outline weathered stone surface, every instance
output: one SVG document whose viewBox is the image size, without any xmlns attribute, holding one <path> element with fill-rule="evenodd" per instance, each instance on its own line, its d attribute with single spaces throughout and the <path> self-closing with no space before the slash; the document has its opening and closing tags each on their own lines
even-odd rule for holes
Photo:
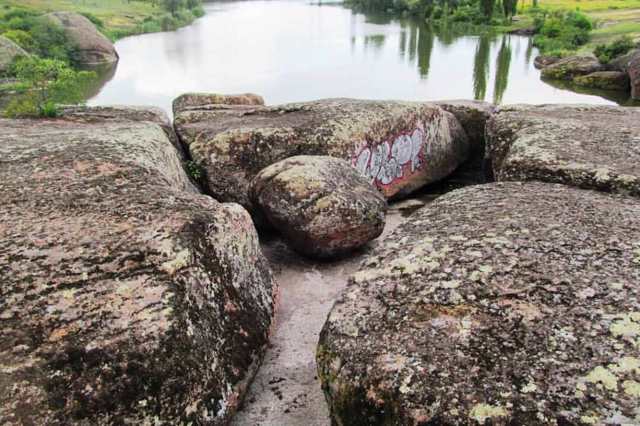
<svg viewBox="0 0 640 426">
<path fill-rule="evenodd" d="M 117 62 L 119 57 L 112 42 L 102 34 L 98 30 L 92 22 L 84 16 L 71 12 L 54 12 L 46 15 L 47 18 L 61 26 L 69 39 L 76 46 L 76 56 L 74 59 L 80 63 L 88 65 L 93 65 Z"/>
<path fill-rule="evenodd" d="M 628 65 L 628 74 L 630 79 L 631 93 L 631 97 L 636 100 L 640 100 L 640 49 L 630 58 Z"/>
<path fill-rule="evenodd" d="M 453 115 L 431 104 L 421 103 L 340 99 L 330 99 L 318 101 L 270 107 L 243 105 L 238 106 L 220 105 L 179 112 L 174 121 L 179 138 L 188 148 L 193 159 L 207 171 L 208 190 L 217 200 L 237 202 L 254 211 L 248 196 L 248 184 L 260 170 L 283 159 L 298 155 L 327 155 L 349 161 L 375 184 L 387 198 L 403 196 L 428 183 L 442 179 L 468 158 L 469 145 L 467 135 Z"/>
<path fill-rule="evenodd" d="M 568 105 L 519 106 L 503 106 L 487 123 L 487 152 L 492 164 L 493 173 L 496 180 L 536 180 L 566 184 L 571 186 L 623 193 L 640 196 L 640 109 L 608 106 Z"/>
<path fill-rule="evenodd" d="M 635 56 L 640 54 L 640 49 L 634 49 L 623 55 L 619 56 L 615 58 L 608 64 L 611 69 L 620 71 L 624 72 L 628 72 L 629 63 Z"/>
<path fill-rule="evenodd" d="M 461 100 L 452 100 L 450 101 L 439 101 L 435 103 L 446 111 L 452 113 L 458 120 L 464 129 L 469 139 L 471 146 L 471 156 L 482 156 L 485 148 L 485 129 L 487 121 L 495 111 L 495 105 L 483 101 Z"/>
<path fill-rule="evenodd" d="M 560 57 L 539 55 L 534 58 L 534 67 L 538 69 L 542 69 L 557 62 L 561 59 Z"/>
<path fill-rule="evenodd" d="M 347 161 L 327 156 L 294 156 L 267 167 L 253 179 L 250 190 L 250 197 L 254 204 L 260 208 L 271 224 L 282 233 L 296 250 L 308 256 L 324 258 L 338 256 L 349 252 L 364 245 L 381 234 L 384 228 L 387 205 L 385 198 L 366 178 Z"/>
<path fill-rule="evenodd" d="M 67 106 L 61 107 L 60 112 L 66 121 L 70 121 L 82 123 L 121 122 L 148 122 L 157 124 L 162 128 L 169 139 L 182 156 L 183 149 L 178 140 L 174 130 L 172 122 L 165 111 L 159 107 L 145 106 L 135 106 L 111 105 L 109 106 Z"/>
<path fill-rule="evenodd" d="M 601 71 L 582 76 L 578 76 L 573 79 L 574 83 L 580 86 L 601 89 L 608 90 L 629 91 L 629 87 L 630 81 L 627 73 L 619 71 Z"/>
<path fill-rule="evenodd" d="M 527 425 L 638 424 L 640 377 L 640 291 L 640 203 L 633 199 L 552 184 L 510 182 L 475 186 L 449 193 L 414 214 L 367 257 L 335 304 L 321 333 L 317 356 L 321 381 L 337 425 Z"/>
<path fill-rule="evenodd" d="M 543 68 L 541 74 L 543 78 L 568 80 L 572 80 L 578 76 L 586 75 L 601 71 L 605 71 L 606 67 L 599 62 L 597 58 L 588 56 L 573 56 L 571 57 L 563 58 Z"/>
<path fill-rule="evenodd" d="M 263 354 L 272 317 L 274 284 L 269 267 L 260 251 L 256 232 L 246 211 L 236 204 L 221 204 L 206 196 L 184 191 L 190 187 L 175 150 L 160 127 L 150 122 L 113 121 L 85 122 L 58 120 L 0 120 L 0 277 L 0 414 L 3 424 L 224 424 L 232 416 Z"/>
<path fill-rule="evenodd" d="M 264 101 L 262 97 L 254 94 L 225 95 L 219 94 L 195 93 L 188 93 L 180 96 L 173 101 L 173 110 L 174 114 L 190 110 L 195 110 L 211 108 L 215 108 L 220 105 L 264 105 Z"/>
<path fill-rule="evenodd" d="M 6 72 L 15 60 L 17 58 L 23 56 L 30 56 L 27 52 L 18 45 L 11 40 L 7 39 L 6 37 L 0 36 L 0 75 Z"/>
</svg>

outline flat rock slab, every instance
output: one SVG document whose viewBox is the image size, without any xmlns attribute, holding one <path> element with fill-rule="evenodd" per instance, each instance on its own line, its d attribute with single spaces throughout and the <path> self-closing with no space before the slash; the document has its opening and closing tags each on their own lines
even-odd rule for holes
<svg viewBox="0 0 640 426">
<path fill-rule="evenodd" d="M 182 142 L 188 147 L 193 160 L 206 170 L 209 191 L 217 200 L 237 202 L 254 211 L 248 196 L 249 183 L 260 170 L 283 159 L 297 155 L 326 155 L 347 160 L 359 170 L 389 198 L 405 195 L 426 184 L 441 179 L 449 174 L 468 157 L 469 143 L 463 129 L 453 115 L 434 105 L 420 103 L 342 99 L 331 99 L 318 101 L 270 107 L 255 105 L 208 105 L 204 108 L 190 108 L 176 114 L 175 122 L 176 130 Z"/>
<path fill-rule="evenodd" d="M 619 107 L 579 105 L 544 105 L 540 106 L 503 106 L 487 123 L 487 153 L 492 164 L 493 173 L 496 180 L 537 180 L 640 196 L 640 109 Z"/>
<path fill-rule="evenodd" d="M 510 182 L 475 186 L 449 193 L 412 215 L 365 259 L 332 309 L 321 335 L 317 355 L 321 381 L 336 425 L 581 424 L 636 424 L 640 422 L 640 350 L 637 343 L 640 336 L 640 203 L 635 199 L 551 184 Z"/>
<path fill-rule="evenodd" d="M 265 168 L 253 179 L 250 190 L 251 199 L 261 210 L 273 226 L 282 233 L 297 251 L 312 257 L 328 258 L 346 254 L 362 246 L 379 236 L 384 228 L 387 203 L 382 194 L 360 173 L 347 162 L 337 158 L 326 156 L 294 156 L 286 159 Z"/>
<path fill-rule="evenodd" d="M 159 125 L 148 122 L 101 121 L 88 123 L 60 120 L 0 120 L 0 270 L 3 281 L 0 290 L 0 414 L 4 424 L 224 424 L 235 411 L 258 365 L 266 345 L 273 312 L 274 282 L 268 265 L 260 250 L 256 233 L 247 212 L 237 204 L 221 204 L 208 197 L 191 192 L 176 151 Z"/>
</svg>

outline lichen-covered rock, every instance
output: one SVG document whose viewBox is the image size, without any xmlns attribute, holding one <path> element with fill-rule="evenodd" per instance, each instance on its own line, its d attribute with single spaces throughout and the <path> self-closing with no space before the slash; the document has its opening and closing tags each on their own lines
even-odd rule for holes
<svg viewBox="0 0 640 426">
<path fill-rule="evenodd" d="M 269 267 L 261 253 L 256 233 L 247 212 L 237 204 L 222 204 L 206 196 L 185 191 L 190 187 L 175 150 L 159 125 L 146 121 L 80 121 L 59 120 L 0 120 L 0 276 L 0 416 L 3 424 L 91 425 L 114 424 L 225 424 L 236 409 L 262 357 L 272 319 L 274 283 Z"/>
<path fill-rule="evenodd" d="M 627 71 L 629 76 L 631 89 L 631 95 L 632 99 L 636 100 L 640 100 L 640 50 L 637 50 L 630 59 L 628 63 L 628 69 Z"/>
<path fill-rule="evenodd" d="M 561 59 L 560 57 L 539 55 L 534 58 L 534 67 L 538 69 L 542 69 L 557 62 Z"/>
<path fill-rule="evenodd" d="M 255 175 L 264 168 L 286 158 L 298 155 L 327 155 L 348 161 L 365 175 L 387 198 L 403 196 L 428 183 L 442 179 L 468 158 L 469 146 L 467 135 L 453 115 L 432 104 L 422 103 L 341 99 L 330 99 L 310 102 L 270 107 L 247 105 L 211 105 L 203 109 L 190 109 L 177 113 L 174 122 L 181 141 L 187 146 L 194 161 L 206 170 L 208 190 L 217 200 L 238 202 L 254 213 L 253 207 L 248 197 L 248 185 Z"/>
<path fill-rule="evenodd" d="M 317 354 L 319 377 L 337 425 L 533 425 L 640 424 L 640 292 L 640 204 L 634 199 L 551 184 L 510 182 L 475 186 L 449 193 L 411 216 L 368 256 L 332 309 L 321 334 Z"/>
<path fill-rule="evenodd" d="M 483 101 L 461 100 L 452 100 L 450 101 L 439 101 L 435 103 L 446 111 L 452 113 L 460 123 L 464 129 L 469 139 L 472 156 L 482 156 L 485 148 L 485 129 L 487 121 L 495 111 L 495 105 Z"/>
<path fill-rule="evenodd" d="M 17 58 L 29 56 L 29 54 L 22 48 L 11 40 L 7 39 L 6 37 L 0 36 L 0 76 L 4 73 L 8 71 L 10 67 Z"/>
<path fill-rule="evenodd" d="M 573 56 L 571 57 L 563 58 L 542 68 L 541 76 L 544 78 L 564 80 L 572 80 L 578 76 L 586 75 L 601 71 L 605 71 L 606 67 L 599 62 L 597 58 L 589 56 Z"/>
<path fill-rule="evenodd" d="M 630 194 L 640 196 L 640 109 L 608 106 L 568 105 L 516 106 L 502 107 L 487 123 L 487 153 L 492 164 L 493 173 L 496 180 L 535 180 L 560 183 L 578 187 Z"/>
<path fill-rule="evenodd" d="M 629 91 L 629 85 L 630 81 L 627 73 L 619 71 L 600 71 L 582 76 L 578 76 L 573 79 L 574 83 L 580 86 L 606 90 Z"/>
<path fill-rule="evenodd" d="M 67 37 L 75 48 L 74 52 L 76 61 L 82 64 L 89 65 L 93 65 L 118 62 L 119 57 L 112 42 L 100 32 L 92 22 L 84 16 L 73 12 L 54 12 L 46 15 L 48 19 L 62 27 Z"/>
<path fill-rule="evenodd" d="M 628 72 L 629 63 L 635 56 L 640 54 L 640 49 L 633 49 L 625 54 L 617 57 L 611 60 L 608 65 L 612 70 L 616 70 L 624 72 Z"/>
<path fill-rule="evenodd" d="M 179 143 L 171 121 L 167 114 L 162 108 L 149 106 L 135 106 L 111 105 L 109 106 L 64 106 L 60 108 L 60 114 L 64 117 L 65 121 L 70 121 L 82 123 L 119 122 L 148 122 L 157 124 L 162 128 L 169 139 L 182 155 L 182 147 Z"/>
<path fill-rule="evenodd" d="M 237 106 L 244 105 L 250 105 L 257 106 L 264 105 L 264 101 L 262 97 L 251 93 L 235 95 L 212 94 L 202 93 L 188 93 L 180 96 L 173 101 L 173 113 L 177 115 L 179 113 L 191 110 L 205 110 L 208 108 L 218 108 L 222 105 L 233 105 Z"/>
<path fill-rule="evenodd" d="M 381 234 L 384 228 L 387 205 L 385 198 L 364 176 L 344 160 L 326 156 L 294 156 L 276 163 L 263 169 L 252 181 L 250 189 L 250 197 L 254 204 L 259 207 L 271 224 L 282 233 L 296 250 L 308 256 L 326 258 L 344 254 L 364 245 Z"/>
</svg>

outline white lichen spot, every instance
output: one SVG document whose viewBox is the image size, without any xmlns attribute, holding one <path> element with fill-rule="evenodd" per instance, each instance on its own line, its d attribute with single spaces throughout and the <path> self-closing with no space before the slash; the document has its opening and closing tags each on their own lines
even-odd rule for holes
<svg viewBox="0 0 640 426">
<path fill-rule="evenodd" d="M 592 415 L 582 415 L 580 419 L 581 423 L 586 424 L 598 424 L 600 419 L 599 418 L 598 416 Z"/>
<path fill-rule="evenodd" d="M 640 312 L 633 312 L 621 315 L 619 319 L 615 320 L 610 327 L 610 332 L 616 337 L 635 337 L 640 335 Z"/>
<path fill-rule="evenodd" d="M 536 391 L 537 389 L 536 383 L 532 381 L 528 383 L 521 389 L 522 394 L 523 393 L 531 393 Z"/>
<path fill-rule="evenodd" d="M 161 265 L 161 269 L 170 275 L 173 275 L 180 270 L 186 267 L 190 264 L 191 254 L 189 249 L 184 249 L 176 254 L 176 257 L 172 260 L 165 262 Z"/>
<path fill-rule="evenodd" d="M 487 419 L 502 417 L 507 417 L 508 413 L 503 407 L 481 403 L 475 405 L 470 412 L 469 417 L 475 420 L 480 424 L 484 424 Z"/>
<path fill-rule="evenodd" d="M 607 369 L 601 366 L 598 366 L 592 370 L 585 378 L 587 382 L 595 384 L 602 384 L 603 387 L 608 390 L 613 391 L 617 390 L 617 377 Z"/>
<path fill-rule="evenodd" d="M 621 357 L 616 364 L 612 364 L 608 366 L 609 370 L 615 373 L 620 373 L 635 372 L 640 374 L 640 359 L 633 357 Z"/>
<path fill-rule="evenodd" d="M 640 398 L 640 383 L 637 382 L 633 380 L 627 380 L 622 383 L 622 386 L 625 393 L 628 395 L 636 398 Z"/>
</svg>

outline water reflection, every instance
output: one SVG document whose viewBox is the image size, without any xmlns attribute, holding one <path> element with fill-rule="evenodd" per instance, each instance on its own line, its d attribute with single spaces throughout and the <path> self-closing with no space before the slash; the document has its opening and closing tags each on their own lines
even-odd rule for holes
<svg viewBox="0 0 640 426">
<path fill-rule="evenodd" d="M 381 14 L 361 14 L 338 5 L 317 6 L 301 1 L 272 0 L 216 3 L 206 5 L 207 15 L 191 26 L 175 32 L 143 35 L 125 39 L 115 44 L 121 59 L 113 76 L 89 103 L 94 104 L 152 104 L 170 110 L 171 100 L 182 93 L 192 91 L 233 93 L 250 91 L 261 94 L 271 104 L 334 97 L 348 97 L 378 99 L 429 100 L 460 98 L 471 98 L 507 103 L 538 103 L 561 102 L 611 103 L 617 101 L 598 92 L 574 93 L 541 81 L 531 61 L 537 53 L 528 37 L 476 34 L 455 26 L 431 27 L 425 24 Z"/>
</svg>

